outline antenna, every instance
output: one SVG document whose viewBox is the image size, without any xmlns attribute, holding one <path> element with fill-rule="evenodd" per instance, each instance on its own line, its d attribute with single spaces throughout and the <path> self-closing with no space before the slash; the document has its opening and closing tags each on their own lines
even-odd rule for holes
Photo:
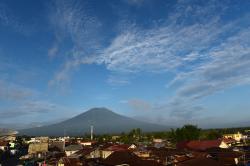
<svg viewBox="0 0 250 166">
<path fill-rule="evenodd" d="M 91 140 L 93 140 L 93 132 L 94 126 L 92 125 L 90 126 L 91 130 Z"/>
</svg>

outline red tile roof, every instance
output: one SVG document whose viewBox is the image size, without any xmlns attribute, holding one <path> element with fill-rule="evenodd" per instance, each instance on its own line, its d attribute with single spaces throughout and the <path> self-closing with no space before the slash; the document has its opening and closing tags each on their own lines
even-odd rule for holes
<svg viewBox="0 0 250 166">
<path fill-rule="evenodd" d="M 124 151 L 128 150 L 129 146 L 129 145 L 124 144 L 122 145 L 114 145 L 107 148 L 104 150 L 113 151 Z"/>
<path fill-rule="evenodd" d="M 229 144 L 236 143 L 236 140 L 235 140 L 231 138 L 222 138 L 221 140 L 226 143 Z"/>
<path fill-rule="evenodd" d="M 177 148 L 182 149 L 187 149 L 192 150 L 203 151 L 207 149 L 215 147 L 219 147 L 222 141 L 220 140 L 201 140 L 203 141 L 197 140 L 193 140 L 195 141 L 189 141 L 181 142 L 177 144 Z"/>
<path fill-rule="evenodd" d="M 0 146 L 8 146 L 8 142 L 6 141 L 0 141 Z"/>
</svg>

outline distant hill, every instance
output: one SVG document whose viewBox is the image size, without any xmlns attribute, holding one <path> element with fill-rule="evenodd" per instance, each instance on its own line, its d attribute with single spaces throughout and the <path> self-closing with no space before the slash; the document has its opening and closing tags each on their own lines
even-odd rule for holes
<svg viewBox="0 0 250 166">
<path fill-rule="evenodd" d="M 0 136 L 4 136 L 13 135 L 17 134 L 18 132 L 10 129 L 0 128 Z"/>
<path fill-rule="evenodd" d="M 97 134 L 112 133 L 116 133 L 127 132 L 134 128 L 139 128 L 145 131 L 161 131 L 169 129 L 169 128 L 159 125 L 140 121 L 127 117 L 120 115 L 109 110 L 105 108 L 94 108 L 79 115 L 67 120 L 55 124 L 27 129 L 20 130 L 19 133 L 21 135 L 32 135 L 36 136 L 40 135 L 57 136 L 63 136 L 64 134 L 72 136 L 77 135 L 82 135 L 86 133 L 90 133 L 90 126 L 93 125 L 94 127 L 94 133 Z"/>
</svg>

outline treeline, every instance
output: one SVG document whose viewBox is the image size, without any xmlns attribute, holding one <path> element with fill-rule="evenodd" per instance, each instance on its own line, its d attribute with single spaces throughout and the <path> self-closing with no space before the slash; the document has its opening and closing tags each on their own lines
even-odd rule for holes
<svg viewBox="0 0 250 166">
<path fill-rule="evenodd" d="M 112 134 L 94 135 L 95 140 L 99 142 L 105 142 L 114 141 L 126 143 L 148 142 L 150 142 L 154 139 L 157 138 L 169 140 L 170 142 L 175 143 L 182 141 L 195 140 L 212 140 L 216 139 L 221 138 L 223 134 L 235 133 L 240 132 L 244 134 L 245 130 L 250 130 L 250 127 L 234 128 L 209 129 L 202 129 L 195 125 L 187 124 L 180 128 L 172 129 L 170 131 L 154 132 L 143 132 L 140 128 L 132 129 L 130 132 L 117 134 L 116 135 Z M 84 136 L 77 136 L 84 139 L 85 140 L 90 140 L 90 135 L 86 133 Z"/>
<path fill-rule="evenodd" d="M 239 132 L 244 133 L 245 130 L 249 130 L 250 128 L 250 127 L 236 128 L 231 128 L 211 129 L 202 129 L 195 125 L 187 124 L 180 128 L 174 129 L 169 130 L 171 131 L 155 132 L 144 132 L 140 129 L 139 128 L 129 131 L 131 132 L 118 134 L 119 138 L 115 140 L 121 142 L 126 143 L 147 142 L 151 141 L 155 138 L 166 139 L 174 143 L 181 142 L 179 141 L 198 140 L 214 140 L 222 137 L 223 134 L 235 133 Z M 104 134 L 106 135 L 97 135 L 95 136 L 98 141 L 112 141 L 112 135 Z"/>
</svg>

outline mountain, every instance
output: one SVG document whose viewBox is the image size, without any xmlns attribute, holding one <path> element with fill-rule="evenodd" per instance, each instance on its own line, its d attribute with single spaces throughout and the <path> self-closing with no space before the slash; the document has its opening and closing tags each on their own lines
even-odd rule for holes
<svg viewBox="0 0 250 166">
<path fill-rule="evenodd" d="M 159 125 L 140 121 L 127 117 L 120 115 L 109 110 L 105 108 L 94 108 L 79 115 L 67 120 L 55 124 L 27 129 L 20 130 L 19 133 L 21 135 L 32 135 L 36 136 L 40 135 L 57 136 L 63 136 L 64 134 L 72 136 L 81 135 L 86 133 L 90 133 L 90 126 L 93 125 L 94 127 L 94 134 L 115 133 L 127 132 L 134 128 L 139 128 L 143 131 L 160 131 L 170 129 L 166 127 Z"/>
<path fill-rule="evenodd" d="M 3 136 L 14 135 L 18 133 L 18 132 L 10 129 L 0 128 L 0 137 Z"/>
</svg>

